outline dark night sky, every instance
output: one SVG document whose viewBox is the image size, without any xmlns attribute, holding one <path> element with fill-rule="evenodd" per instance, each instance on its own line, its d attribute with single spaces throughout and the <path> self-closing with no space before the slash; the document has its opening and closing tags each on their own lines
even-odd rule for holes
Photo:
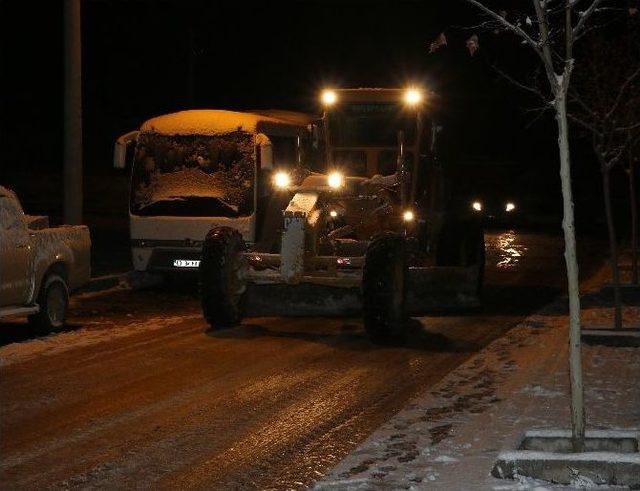
<svg viewBox="0 0 640 491">
<path fill-rule="evenodd" d="M 496 75 L 485 59 L 492 50 L 500 52 L 506 67 L 517 72 L 528 65 L 527 50 L 508 40 L 495 50 L 496 42 L 481 37 L 481 54 L 471 58 L 464 48 L 464 40 L 472 33 L 452 26 L 473 25 L 477 14 L 460 0 L 393 2 L 302 2 L 252 5 L 248 2 L 153 2 L 102 0 L 84 0 L 83 4 L 83 80 L 85 167 L 87 174 L 110 174 L 113 139 L 152 116 L 189 107 L 245 109 L 273 107 L 315 111 L 318 91 L 324 86 L 390 86 L 417 83 L 436 90 L 440 95 L 438 102 L 456 146 L 465 159 L 491 159 L 535 167 L 555 178 L 557 174 L 554 122 L 549 118 L 527 128 L 530 117 L 521 110 L 532 102 Z M 62 159 L 62 2 L 4 1 L 0 17 L 2 93 L 2 159 L 0 182 L 12 183 L 13 176 L 25 172 L 58 175 Z M 444 30 L 450 41 L 447 49 L 429 56 L 428 43 Z M 194 98 L 190 101 L 188 76 L 190 51 L 194 61 Z"/>
</svg>

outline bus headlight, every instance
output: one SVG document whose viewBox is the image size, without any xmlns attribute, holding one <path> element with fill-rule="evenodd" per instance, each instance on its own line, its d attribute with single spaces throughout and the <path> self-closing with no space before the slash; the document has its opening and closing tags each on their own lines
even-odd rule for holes
<svg viewBox="0 0 640 491">
<path fill-rule="evenodd" d="M 482 211 L 483 207 L 481 202 L 479 201 L 474 201 L 472 204 L 472 209 L 477 212 L 478 212 Z"/>
<path fill-rule="evenodd" d="M 273 179 L 273 183 L 276 188 L 281 189 L 285 189 L 289 187 L 291 181 L 290 176 L 287 172 L 283 171 L 279 171 L 274 174 Z"/>
<path fill-rule="evenodd" d="M 344 176 L 339 172 L 333 172 L 328 175 L 327 179 L 327 183 L 330 188 L 334 189 L 338 189 L 344 185 Z"/>
</svg>

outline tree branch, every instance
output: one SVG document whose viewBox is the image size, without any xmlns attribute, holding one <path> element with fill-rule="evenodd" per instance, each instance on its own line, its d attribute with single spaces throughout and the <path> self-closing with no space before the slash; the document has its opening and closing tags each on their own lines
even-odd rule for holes
<svg viewBox="0 0 640 491">
<path fill-rule="evenodd" d="M 591 4 L 585 11 L 580 14 L 580 19 L 576 25 L 573 29 L 573 38 L 578 37 L 580 33 L 585 27 L 588 20 L 591 16 L 596 10 L 599 5 L 604 1 L 602 0 L 593 0 Z"/>
<path fill-rule="evenodd" d="M 521 28 L 513 24 L 477 0 L 465 0 L 469 3 L 479 9 L 487 15 L 491 17 L 508 30 L 520 37 L 542 58 L 542 54 L 539 43 L 537 42 Z"/>
<path fill-rule="evenodd" d="M 634 80 L 634 79 L 640 75 L 640 66 L 638 66 L 634 72 L 628 77 L 620 87 L 617 95 L 611 108 L 607 113 L 606 118 L 610 118 L 619 106 L 625 91 L 628 87 Z"/>
</svg>

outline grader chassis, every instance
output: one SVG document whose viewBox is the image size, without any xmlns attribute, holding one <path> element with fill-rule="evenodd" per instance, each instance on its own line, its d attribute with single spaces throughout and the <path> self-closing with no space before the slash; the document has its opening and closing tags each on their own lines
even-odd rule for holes
<svg viewBox="0 0 640 491">
<path fill-rule="evenodd" d="M 358 175 L 349 175 L 349 165 L 336 165 L 338 151 L 350 150 L 334 131 L 329 110 L 325 111 L 324 124 L 327 173 L 303 172 L 299 182 L 281 187 L 272 195 L 271 208 L 286 195 L 291 197 L 283 212 L 280 230 L 262 230 L 263 235 L 277 233 L 276 249 L 261 247 L 259 242 L 248 248 L 237 231 L 225 227 L 213 228 L 205 238 L 200 269 L 204 315 L 213 328 L 223 328 L 235 325 L 246 315 L 338 315 L 362 311 L 366 330 L 374 342 L 388 342 L 402 337 L 408 316 L 426 311 L 478 306 L 484 264 L 482 231 L 473 214 L 455 216 L 429 194 L 435 183 L 428 187 L 426 176 L 439 176 L 436 172 L 425 172 L 436 156 L 427 155 L 422 108 L 403 108 L 417 124 L 409 142 L 405 144 L 403 135 L 389 147 L 388 140 L 366 147 L 366 170 Z M 369 89 L 351 93 L 337 90 L 337 98 L 346 104 L 399 104 L 400 90 Z M 391 150 L 396 153 L 395 174 L 383 176 L 379 173 L 382 153 Z"/>
</svg>

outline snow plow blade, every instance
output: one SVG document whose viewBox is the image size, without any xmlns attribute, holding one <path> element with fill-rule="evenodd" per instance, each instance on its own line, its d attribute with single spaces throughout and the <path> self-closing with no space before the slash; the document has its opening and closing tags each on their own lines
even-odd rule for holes
<svg viewBox="0 0 640 491">
<path fill-rule="evenodd" d="M 360 315 L 362 307 L 360 288 L 342 288 L 306 283 L 301 283 L 296 285 L 280 284 L 260 285 L 254 284 L 248 285 L 245 299 L 244 310 L 246 316 L 327 316 Z"/>
<path fill-rule="evenodd" d="M 291 285 L 280 283 L 266 285 L 250 284 L 247 289 L 244 306 L 245 316 L 325 316 L 358 315 L 362 312 L 361 288 L 349 288 L 328 286 L 306 283 Z M 410 315 L 415 315 L 432 312 L 472 309 L 481 306 L 477 293 L 477 267 L 411 267 L 408 271 L 407 310 Z"/>
</svg>

